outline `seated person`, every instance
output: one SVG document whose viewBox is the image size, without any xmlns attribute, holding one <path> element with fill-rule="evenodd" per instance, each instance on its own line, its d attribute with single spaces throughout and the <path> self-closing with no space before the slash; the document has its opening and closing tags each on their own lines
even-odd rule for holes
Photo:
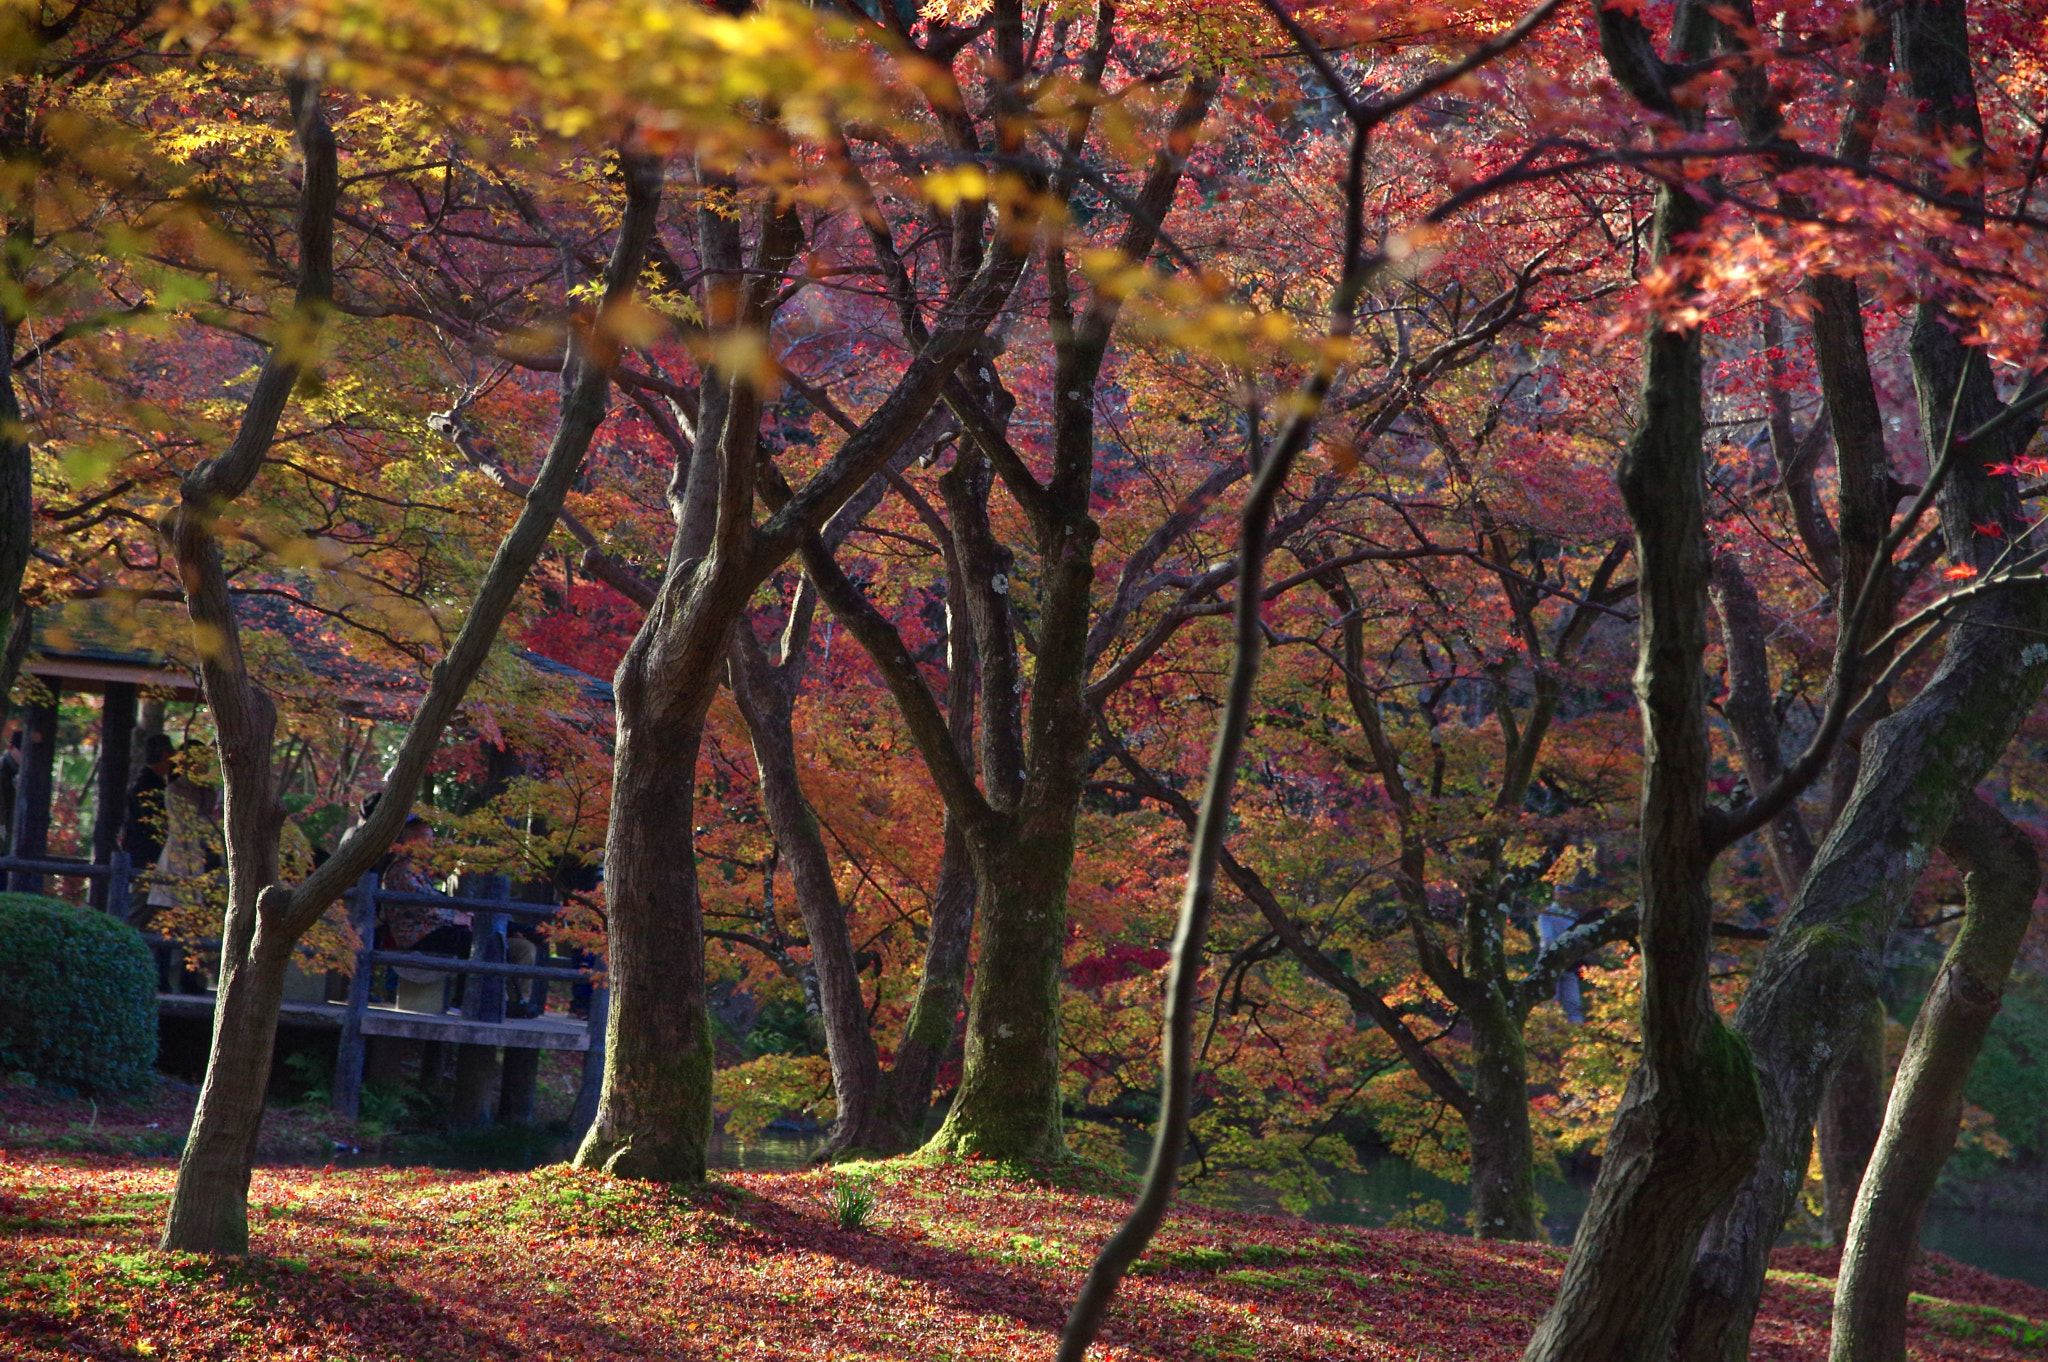
<svg viewBox="0 0 2048 1362">
<path fill-rule="evenodd" d="M 472 955 L 473 936 L 468 913 L 432 904 L 388 904 L 382 912 L 383 923 L 396 949 L 463 958 Z M 402 893 L 442 896 L 425 865 L 425 850 L 432 838 L 431 825 L 415 814 L 405 824 L 384 867 L 381 888 Z M 506 1015 L 519 1020 L 539 1015 L 539 1008 L 529 1003 L 523 991 L 532 981 L 508 979 Z M 529 936 L 514 934 L 506 942 L 505 960 L 516 965 L 532 965 L 537 957 L 536 945 Z M 468 979 L 458 975 L 454 993 L 459 1000 Z"/>
<path fill-rule="evenodd" d="M 380 914 L 394 949 L 452 956 L 468 956 L 471 942 L 466 916 L 450 908 L 431 904 L 386 904 Z M 424 862 L 424 853 L 432 838 L 432 826 L 416 814 L 408 818 L 382 871 L 381 889 L 398 893 L 441 896 Z"/>
</svg>

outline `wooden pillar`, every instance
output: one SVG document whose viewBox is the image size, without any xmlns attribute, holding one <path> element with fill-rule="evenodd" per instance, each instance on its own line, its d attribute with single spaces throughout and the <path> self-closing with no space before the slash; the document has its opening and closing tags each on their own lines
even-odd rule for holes
<svg viewBox="0 0 2048 1362">
<path fill-rule="evenodd" d="M 107 888 L 106 912 L 124 922 L 130 922 L 133 909 L 132 894 L 132 869 L 128 852 L 117 848 L 108 858 L 109 873 L 105 881 Z"/>
<path fill-rule="evenodd" d="M 457 1127 L 470 1127 L 488 1124 L 491 1120 L 500 1071 L 499 1052 L 496 1046 L 465 1043 L 457 1046 L 454 1092 L 450 1110 L 450 1123 Z"/>
<path fill-rule="evenodd" d="M 369 958 L 373 949 L 378 875 L 369 872 L 361 878 L 349 904 L 351 925 L 359 937 L 360 947 L 350 980 L 349 995 L 337 1051 L 331 1091 L 331 1107 L 337 1114 L 351 1121 L 358 1119 L 365 1066 L 365 1041 L 363 1025 L 369 1001 L 373 969 Z"/>
<path fill-rule="evenodd" d="M 585 1052 L 580 1087 L 570 1122 L 572 1137 L 580 1140 L 595 1118 L 601 1094 L 605 1062 L 605 1040 L 608 1021 L 609 993 L 608 988 L 600 987 L 593 990 L 587 1025 L 588 1048 Z"/>
<path fill-rule="evenodd" d="M 92 845 L 93 863 L 107 866 L 120 843 L 127 812 L 130 783 L 129 777 L 137 704 L 137 684 L 110 681 L 106 685 L 100 720 L 99 786 Z M 92 880 L 91 904 L 105 911 L 111 906 L 111 876 Z"/>
<path fill-rule="evenodd" d="M 58 681 L 46 678 L 43 683 L 49 687 L 47 696 L 26 707 L 23 717 L 22 771 L 18 779 L 16 805 L 13 814 L 13 855 L 25 859 L 39 859 L 47 855 L 48 829 L 53 789 L 58 710 Z M 18 871 L 11 874 L 9 886 L 13 891 L 40 894 L 44 890 L 44 877 L 41 873 Z"/>
<path fill-rule="evenodd" d="M 422 1040 L 420 1044 L 420 1075 L 419 1086 L 422 1092 L 432 1095 L 440 1090 L 447 1076 L 448 1043 L 437 1040 Z"/>
<path fill-rule="evenodd" d="M 463 1013 L 468 1018 L 494 1024 L 505 1021 L 505 977 L 497 975 L 471 975 L 467 983 Z M 505 918 L 494 912 L 478 911 L 472 913 L 472 938 L 470 958 L 474 961 L 501 964 L 506 961 Z M 509 878 L 499 875 L 477 875 L 465 878 L 465 887 L 474 897 L 504 902 L 509 899 Z"/>
<path fill-rule="evenodd" d="M 531 1124 L 534 1117 L 540 1050 L 532 1048 L 516 1048 L 508 1046 L 503 1053 L 503 1070 L 497 1109 L 497 1119 L 500 1124 L 517 1125 Z"/>
<path fill-rule="evenodd" d="M 457 1050 L 455 1088 L 450 1120 L 457 1126 L 483 1125 L 492 1119 L 493 1102 L 500 1073 L 499 1051 L 495 1045 L 461 1044 Z M 466 1018 L 493 1024 L 503 1022 L 505 1014 L 505 981 L 501 975 L 470 975 L 467 981 L 463 1011 Z M 503 918 L 495 912 L 473 911 L 471 960 L 502 965 L 505 960 L 505 944 L 502 932 Z M 474 882 L 476 896 L 504 902 L 509 892 L 509 880 L 503 876 L 476 876 Z"/>
</svg>

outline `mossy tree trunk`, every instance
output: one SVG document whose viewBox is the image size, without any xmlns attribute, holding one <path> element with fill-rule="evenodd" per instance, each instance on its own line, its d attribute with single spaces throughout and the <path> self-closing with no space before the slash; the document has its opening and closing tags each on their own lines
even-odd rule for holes
<svg viewBox="0 0 2048 1362">
<path fill-rule="evenodd" d="M 1538 1217 L 1534 1175 L 1535 1155 L 1529 1112 L 1527 1056 L 1521 1017 L 1504 998 L 1491 997 L 1481 1006 L 1459 1010 L 1471 1029 L 1473 1110 L 1464 1117 L 1469 1140 L 1473 1232 L 1481 1239 L 1541 1240 L 1545 1233 Z"/>
<path fill-rule="evenodd" d="M 596 1117 L 575 1159 L 579 1166 L 636 1176 L 689 1182 L 703 1176 L 710 1126 L 712 1069 L 692 813 L 704 720 L 729 663 L 731 642 L 756 588 L 797 551 L 818 546 L 820 529 L 915 436 L 954 374 L 1001 312 L 1024 263 L 1025 234 L 1008 218 L 989 225 L 989 241 L 915 340 L 914 355 L 889 393 L 810 480 L 792 490 L 760 452 L 763 399 L 751 372 L 709 372 L 701 392 L 694 448 L 671 479 L 670 501 L 677 528 L 666 572 L 616 678 L 619 724 L 607 859 L 609 966 L 613 983 L 604 1078 Z M 741 243 L 742 216 L 708 197 L 697 219 L 705 295 L 701 310 L 717 334 L 765 335 L 804 235 L 794 204 L 761 209 L 758 239 L 750 257 Z M 735 176 L 706 165 L 698 173 L 703 184 L 736 194 L 747 188 Z M 757 501 L 766 503 L 770 515 L 756 524 Z"/>
<path fill-rule="evenodd" d="M 1921 1219 L 1956 1138 L 1965 1086 L 2002 999 L 2003 990 L 2030 922 L 2041 876 L 2038 854 L 2030 836 L 1975 794 L 1963 799 L 1942 846 L 1965 877 L 1965 918 L 1910 1032 L 1875 1152 L 1865 1172 L 1845 1239 L 1833 1317 L 1830 1362 L 1904 1362 L 1910 1270 L 1918 1257 Z"/>
<path fill-rule="evenodd" d="M 1706 876 L 1716 850 L 1705 819 L 1708 766 L 1705 654 L 1709 549 L 1703 518 L 1704 466 L 1699 336 L 1696 331 L 1660 329 L 1647 336 L 1638 422 L 1617 478 L 1637 536 L 1640 614 L 1636 691 L 1643 715 L 1645 767 L 1640 807 L 1641 930 L 1643 1059 L 1627 1083 L 1589 1206 L 1558 1293 L 1524 1354 L 1532 1362 L 1664 1362 L 1695 1245 L 1709 1215 L 1745 1173 L 1762 1130 L 1754 1075 L 1746 1047 L 1721 1024 L 1708 989 L 1711 912 Z M 1702 209 L 1687 193 L 1666 187 L 1657 194 L 1652 258 L 1669 260 L 1678 239 L 1700 226 Z M 1609 9 L 1600 11 L 1602 30 L 1641 26 Z"/>
<path fill-rule="evenodd" d="M 963 1077 L 944 1122 L 927 1146 L 934 1151 L 1003 1160 L 1044 1161 L 1064 1156 L 1059 1041 L 1059 993 L 1064 974 L 1067 881 L 1073 857 L 1075 801 L 1062 800 L 1039 812 L 1023 830 L 985 832 L 971 850 L 981 922 L 981 961 L 968 1011 Z"/>
<path fill-rule="evenodd" d="M 712 1045 L 704 982 L 702 920 L 695 856 L 676 853 L 679 830 L 692 828 L 704 715 L 716 686 L 716 646 L 700 662 L 713 676 L 702 684 L 702 706 L 676 714 L 652 713 L 640 663 L 630 653 L 619 673 L 613 805 L 606 854 L 609 1007 L 603 1088 L 598 1113 L 577 1151 L 576 1164 L 626 1177 L 688 1182 L 703 1179 L 712 1124 Z"/>
<path fill-rule="evenodd" d="M 1751 1046 L 1762 1077 L 1768 1135 L 1755 1168 L 1705 1236 L 1688 1293 L 1679 1356 L 1691 1362 L 1727 1362 L 1744 1357 L 1772 1248 L 1806 1168 L 1815 1118 L 1834 1067 L 1858 1044 L 1874 1002 L 1885 944 L 1933 847 L 1945 836 L 1958 803 L 1989 771 L 2048 680 L 2048 650 L 2033 642 L 2048 626 L 2048 595 L 2038 584 L 2018 583 L 1968 598 L 1950 612 L 1947 651 L 1925 688 L 1866 733 L 1855 785 L 1783 925 L 1770 945 L 1739 1007 L 1735 1025 Z M 1908 347 L 1929 467 L 1943 474 L 1938 501 L 1942 533 L 1952 557 L 1987 578 L 1995 571 L 2001 545 L 2029 532 L 2013 477 L 1990 472 L 2022 451 L 2039 423 L 2029 403 L 2001 403 L 1985 356 L 1962 343 L 1947 299 L 1933 295 L 1917 307 Z M 1894 14 L 1899 56 L 1929 142 L 1982 146 L 1964 0 L 1920 0 Z M 1981 524 L 1999 524 L 2001 538 L 1977 533 Z"/>
</svg>

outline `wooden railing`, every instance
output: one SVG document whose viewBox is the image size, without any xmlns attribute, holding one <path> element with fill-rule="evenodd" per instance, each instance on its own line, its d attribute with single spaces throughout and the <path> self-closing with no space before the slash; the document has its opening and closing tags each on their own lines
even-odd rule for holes
<svg viewBox="0 0 2048 1362">
<path fill-rule="evenodd" d="M 365 1057 L 364 1024 L 376 971 L 387 968 L 408 968 L 477 978 L 478 986 L 466 989 L 462 1015 L 470 1022 L 504 1024 L 506 979 L 524 979 L 536 982 L 536 1001 L 544 1003 L 548 983 L 578 983 L 591 977 L 588 971 L 568 966 L 514 964 L 506 960 L 503 922 L 549 922 L 560 912 L 559 906 L 511 900 L 508 896 L 481 898 L 384 890 L 373 872 L 343 895 L 357 939 L 363 943 L 351 975 L 334 1069 L 331 1104 L 336 1112 L 352 1120 L 359 1116 Z M 381 906 L 432 906 L 472 915 L 472 948 L 468 958 L 374 948 L 376 914 Z M 107 881 L 106 908 L 110 915 L 129 921 L 135 879 L 126 852 L 116 850 L 105 864 L 72 858 L 0 856 L 0 874 L 11 888 L 39 893 L 45 876 Z M 588 1017 L 582 1081 L 571 1127 L 579 1131 L 591 1123 L 601 1082 L 609 991 L 594 987 Z M 184 944 L 217 947 L 218 941 Z M 503 889 L 507 883 L 502 877 L 492 877 Z"/>
<path fill-rule="evenodd" d="M 115 850 L 106 864 L 75 858 L 45 856 L 33 857 L 0 856 L 0 878 L 9 890 L 16 892 L 42 893 L 44 877 L 67 877 L 91 880 L 108 879 L 105 910 L 124 921 L 128 919 L 134 877 L 126 851 Z"/>
<path fill-rule="evenodd" d="M 506 940 L 499 924 L 512 921 L 545 922 L 559 914 L 559 906 L 515 901 L 506 896 L 489 899 L 383 890 L 375 873 L 369 873 L 346 896 L 352 925 L 363 946 L 351 978 L 332 1086 L 332 1108 L 351 1120 L 359 1114 L 365 1054 L 363 1024 L 376 971 L 389 966 L 476 977 L 479 986 L 465 990 L 463 1014 L 472 1021 L 496 1024 L 506 1021 L 504 980 L 516 978 L 538 981 L 537 1001 L 545 1001 L 545 986 L 551 982 L 579 982 L 589 977 L 587 971 L 570 967 L 512 964 L 505 959 Z M 470 913 L 472 921 L 471 954 L 467 959 L 408 951 L 376 950 L 373 943 L 376 917 L 379 906 L 426 906 Z M 593 1119 L 603 1066 L 608 990 L 596 987 L 589 1007 L 582 1082 L 571 1128 L 582 1130 Z"/>
</svg>

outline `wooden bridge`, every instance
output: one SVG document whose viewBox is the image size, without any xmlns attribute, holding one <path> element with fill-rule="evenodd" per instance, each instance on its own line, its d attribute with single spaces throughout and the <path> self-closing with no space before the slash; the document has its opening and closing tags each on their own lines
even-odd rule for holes
<svg viewBox="0 0 2048 1362">
<path fill-rule="evenodd" d="M 280 1008 L 279 1025 L 338 1031 L 331 1100 L 334 1111 L 352 1120 L 358 1117 L 370 1038 L 435 1042 L 457 1046 L 455 1120 L 465 1124 L 486 1121 L 503 1051 L 501 1112 L 530 1113 L 539 1053 L 544 1050 L 583 1052 L 582 1080 L 571 1127 L 581 1131 L 594 1115 L 602 1073 L 608 990 L 595 987 L 586 1020 L 555 1012 L 528 1018 L 507 1018 L 504 986 L 508 979 L 534 981 L 536 1000 L 544 1003 L 549 985 L 590 980 L 587 970 L 540 960 L 526 966 L 505 960 L 506 923 L 544 924 L 558 916 L 559 905 L 384 890 L 371 873 L 344 895 L 358 940 L 365 943 L 353 966 L 346 1001 L 288 1000 Z M 472 948 L 469 958 L 374 949 L 374 925 L 381 906 L 429 906 L 471 914 Z M 70 877 L 94 883 L 93 900 L 124 921 L 129 917 L 133 880 L 125 852 L 114 850 L 103 863 L 56 857 L 0 857 L 0 872 L 17 886 L 31 880 L 39 892 L 44 878 Z M 415 987 L 408 998 L 372 1003 L 373 986 L 379 974 L 392 970 L 471 978 L 460 1012 L 438 1005 L 440 993 L 432 986 Z M 211 1018 L 215 1000 L 211 994 L 159 993 L 158 1008 L 163 1017 Z M 216 949 L 219 941 L 177 941 L 144 935 L 153 944 Z"/>
</svg>

